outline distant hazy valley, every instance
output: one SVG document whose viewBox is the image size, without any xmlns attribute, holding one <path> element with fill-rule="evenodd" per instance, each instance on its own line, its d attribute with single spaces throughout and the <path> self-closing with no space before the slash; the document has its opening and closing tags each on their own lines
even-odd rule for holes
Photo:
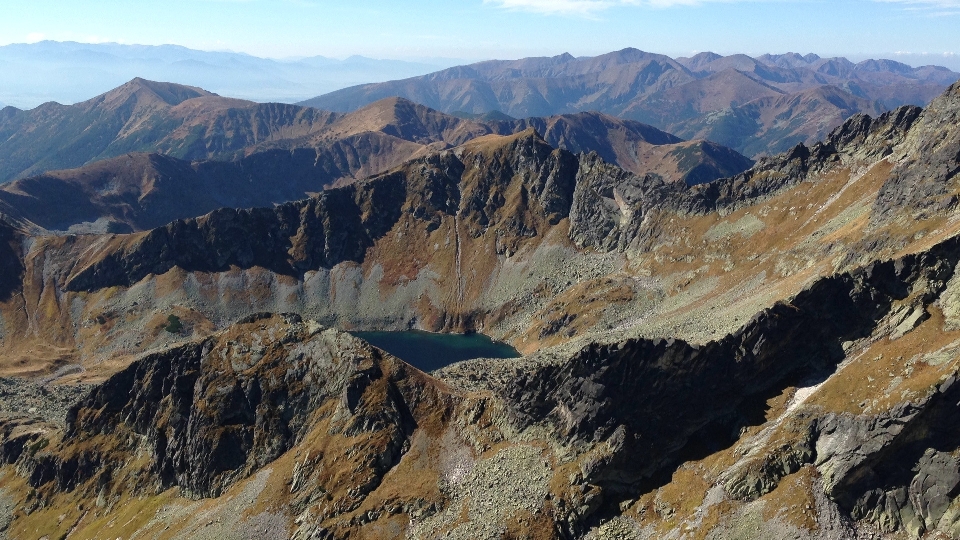
<svg viewBox="0 0 960 540">
<path fill-rule="evenodd" d="M 67 104 L 82 101 L 136 77 L 202 87 L 224 95 L 256 101 L 292 102 L 355 84 L 389 80 L 423 74 L 456 64 L 454 60 L 435 59 L 425 62 L 413 62 L 373 59 L 356 56 L 342 60 L 320 57 L 284 60 L 264 59 L 241 53 L 200 51 L 172 45 L 155 46 L 44 41 L 32 44 L 14 44 L 0 47 L 0 103 L 30 109 L 49 100 Z"/>
</svg>

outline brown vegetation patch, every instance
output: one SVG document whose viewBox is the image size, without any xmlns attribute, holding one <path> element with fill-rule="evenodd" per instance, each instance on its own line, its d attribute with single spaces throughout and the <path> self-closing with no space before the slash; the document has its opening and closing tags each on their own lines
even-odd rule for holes
<svg viewBox="0 0 960 540">
<path fill-rule="evenodd" d="M 803 530 L 814 532 L 818 530 L 817 511 L 816 501 L 813 490 L 815 489 L 814 480 L 818 474 L 816 468 L 810 464 L 802 468 L 797 472 L 782 479 L 774 490 L 758 499 L 763 502 L 763 517 L 766 522 L 776 519 Z"/>
<path fill-rule="evenodd" d="M 535 513 L 524 510 L 515 513 L 507 518 L 505 530 L 502 536 L 502 540 L 552 540 L 560 538 L 556 530 L 554 521 L 549 512 L 544 511 Z"/>
</svg>

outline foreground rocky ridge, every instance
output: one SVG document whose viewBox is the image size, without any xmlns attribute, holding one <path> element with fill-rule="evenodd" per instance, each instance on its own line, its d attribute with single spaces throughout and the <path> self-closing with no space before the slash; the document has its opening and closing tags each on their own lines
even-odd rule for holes
<svg viewBox="0 0 960 540">
<path fill-rule="evenodd" d="M 6 242 L 21 269 L 1 307 L 5 352 L 0 374 L 37 378 L 74 363 L 84 369 L 49 382 L 104 382 L 68 414 L 64 429 L 26 417 L 5 420 L 0 498 L 22 502 L 7 526 L 13 537 L 148 533 L 166 537 L 242 537 L 255 531 L 267 537 L 462 538 L 901 538 L 958 536 L 960 464 L 955 409 L 960 325 L 955 171 L 960 170 L 960 87 L 955 86 L 924 111 L 908 106 L 875 119 L 855 116 L 820 143 L 761 161 L 746 174 L 691 189 L 618 170 L 597 157 L 554 150 L 532 131 L 508 138 L 487 137 L 315 198 L 266 210 L 222 211 L 136 235 L 31 238 L 11 228 Z M 523 359 L 470 361 L 426 375 L 330 327 L 482 330 L 527 352 Z M 184 323 L 178 333 L 164 329 L 171 313 Z M 261 308 L 302 315 L 250 315 Z"/>
</svg>

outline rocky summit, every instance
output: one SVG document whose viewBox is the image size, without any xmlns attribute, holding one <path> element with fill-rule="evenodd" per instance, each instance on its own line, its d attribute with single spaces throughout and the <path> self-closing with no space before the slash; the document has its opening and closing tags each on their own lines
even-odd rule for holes
<svg viewBox="0 0 960 540">
<path fill-rule="evenodd" d="M 760 159 L 745 171 L 705 183 L 672 181 L 656 171 L 626 171 L 599 152 L 573 148 L 572 126 L 609 122 L 599 115 L 526 121 L 508 134 L 489 132 L 445 144 L 369 177 L 260 209 L 225 208 L 128 233 L 52 234 L 15 218 L 0 222 L 0 538 L 595 539 L 711 538 L 894 539 L 960 538 L 960 146 L 960 83 L 922 107 L 908 105 L 874 116 L 855 114 L 816 142 Z M 516 347 L 523 357 L 467 360 L 426 373 L 347 332 L 409 330 L 482 333 Z M 685 59 L 691 70 L 721 59 Z M 548 141 L 547 132 L 566 139 L 567 150 Z"/>
</svg>

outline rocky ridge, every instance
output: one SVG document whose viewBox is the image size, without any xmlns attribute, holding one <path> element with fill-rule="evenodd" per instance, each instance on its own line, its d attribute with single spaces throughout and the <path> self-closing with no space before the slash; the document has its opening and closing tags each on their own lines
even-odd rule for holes
<svg viewBox="0 0 960 540">
<path fill-rule="evenodd" d="M 281 274 L 302 275 L 304 271 L 331 267 L 346 261 L 362 263 L 369 248 L 396 226 L 406 212 L 429 221 L 428 229 L 444 217 L 462 216 L 472 237 L 492 231 L 498 234 L 498 252 L 504 252 L 502 233 L 509 229 L 520 236 L 540 236 L 544 231 L 526 230 L 516 215 L 506 215 L 503 228 L 489 215 L 497 210 L 492 198 L 520 173 L 528 184 L 521 186 L 528 198 L 540 204 L 533 210 L 552 226 L 568 218 L 570 240 L 580 247 L 622 248 L 643 243 L 642 225 L 648 214 L 666 211 L 696 213 L 722 212 L 769 196 L 803 181 L 813 168 L 834 162 L 852 144 L 883 139 L 888 146 L 903 138 L 921 109 L 907 107 L 873 120 L 865 116 L 854 117 L 810 150 L 801 144 L 787 154 L 763 160 L 744 174 L 691 189 L 653 175 L 637 176 L 604 162 L 597 154 L 576 156 L 562 150 L 554 150 L 531 128 L 509 142 L 502 152 L 515 162 L 497 176 L 501 189 L 484 186 L 468 194 L 461 191 L 469 157 L 474 157 L 473 170 L 496 169 L 496 162 L 486 168 L 483 153 L 445 152 L 422 158 L 392 172 L 311 198 L 270 209 L 219 210 L 201 218 L 175 222 L 141 236 L 130 237 L 132 244 L 87 268 L 75 272 L 66 283 L 67 290 L 93 290 L 119 285 L 130 286 L 150 274 L 163 274 L 175 265 L 187 271 L 223 271 L 230 267 L 262 267 Z M 249 230 L 262 231 L 255 237 L 244 235 Z"/>
</svg>

